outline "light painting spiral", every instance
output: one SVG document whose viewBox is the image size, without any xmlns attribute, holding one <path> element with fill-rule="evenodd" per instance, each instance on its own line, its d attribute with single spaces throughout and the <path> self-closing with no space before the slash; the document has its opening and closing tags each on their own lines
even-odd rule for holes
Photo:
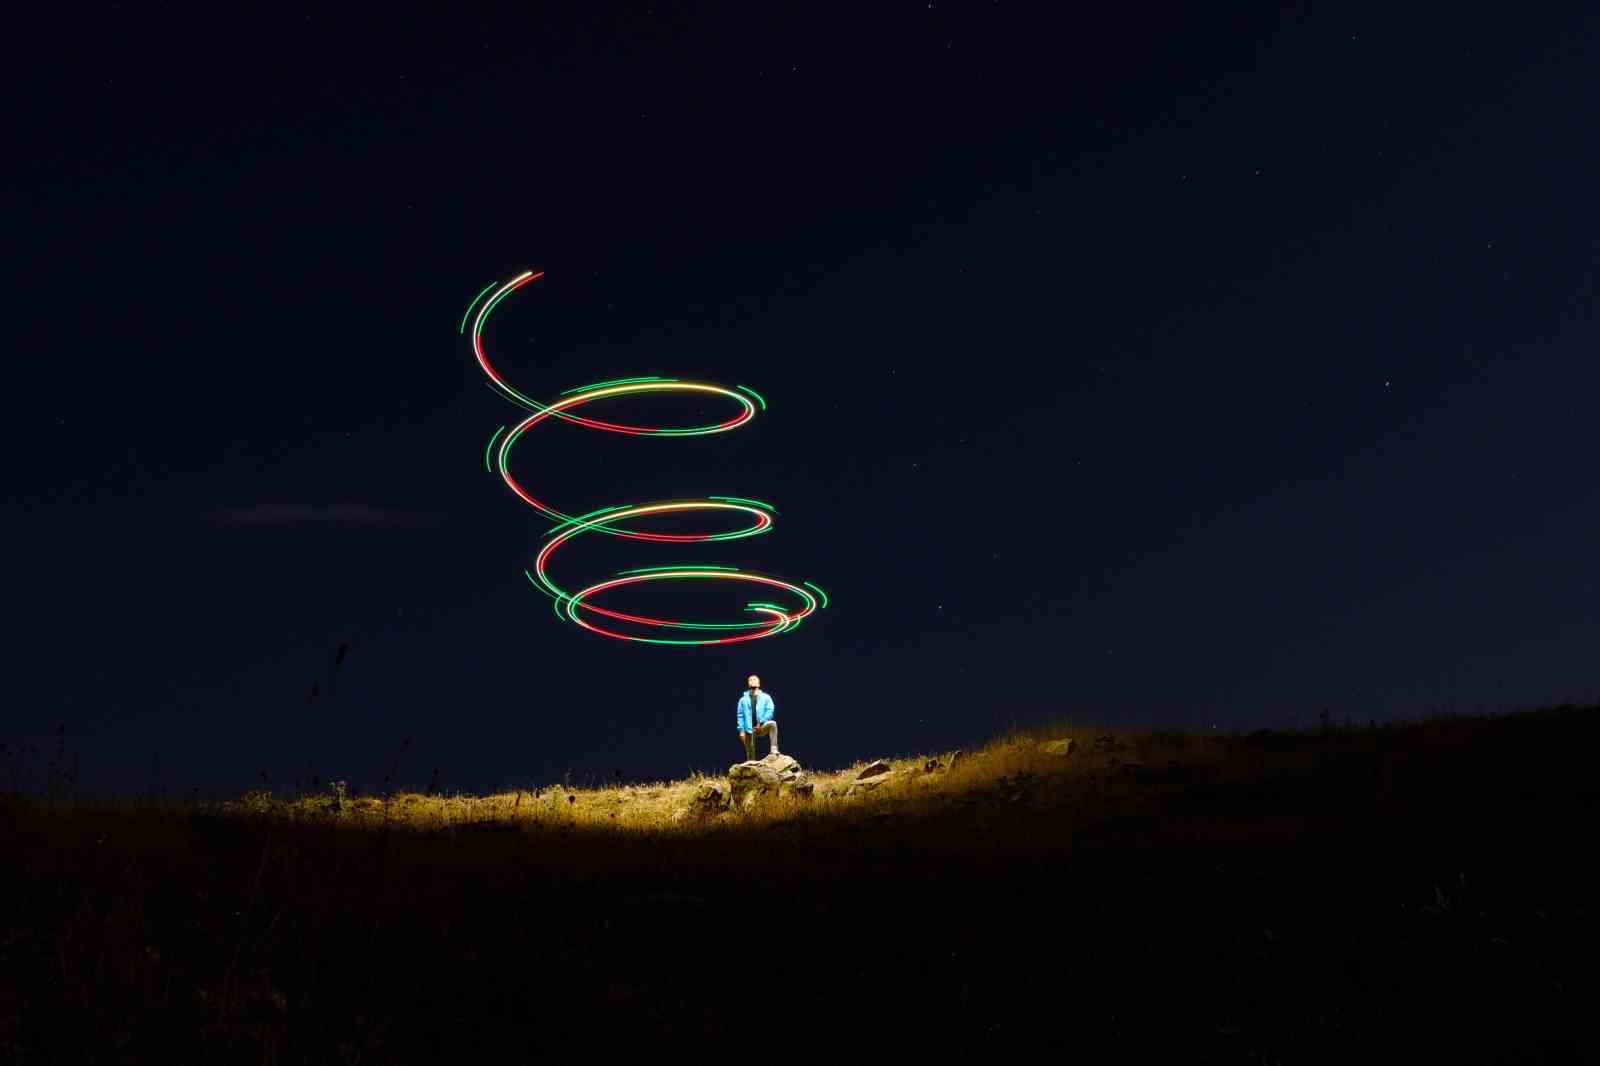
<svg viewBox="0 0 1600 1066">
<path fill-rule="evenodd" d="M 600 533 L 635 540 L 677 544 L 729 541 L 765 533 L 771 530 L 776 512 L 770 504 L 754 499 L 726 496 L 610 506 L 580 515 L 567 515 L 532 495 L 511 473 L 508 460 L 514 447 L 530 429 L 553 417 L 591 429 L 638 436 L 699 436 L 729 431 L 748 423 L 767 403 L 753 389 L 658 377 L 618 379 L 569 390 L 548 405 L 529 398 L 509 385 L 488 361 L 483 344 L 484 324 L 497 305 L 510 294 L 544 275 L 530 270 L 503 283 L 488 285 L 474 298 L 462 320 L 461 333 L 469 330 L 473 351 L 490 384 L 507 399 L 534 412 L 514 426 L 498 428 L 485 450 L 485 464 L 522 500 L 555 522 L 526 577 L 553 600 L 557 616 L 598 634 L 621 640 L 670 645 L 719 645 L 759 639 L 789 632 L 829 601 L 823 590 L 810 582 L 796 583 L 731 567 L 706 565 L 653 566 L 627 570 L 574 592 L 565 591 L 550 576 L 550 561 L 560 548 L 582 535 Z M 595 601 L 618 588 L 666 580 L 743 582 L 770 598 L 776 594 L 791 601 L 787 606 L 767 599 L 748 602 L 745 609 L 755 618 L 722 622 L 658 618 L 616 610 Z M 626 425 L 589 418 L 574 412 L 599 400 L 647 393 L 708 394 L 734 402 L 738 412 L 724 422 L 680 428 Z M 654 533 L 624 525 L 648 517 L 683 512 L 731 512 L 749 523 L 731 531 L 708 533 Z M 633 628 L 634 632 L 618 631 L 618 622 Z"/>
</svg>

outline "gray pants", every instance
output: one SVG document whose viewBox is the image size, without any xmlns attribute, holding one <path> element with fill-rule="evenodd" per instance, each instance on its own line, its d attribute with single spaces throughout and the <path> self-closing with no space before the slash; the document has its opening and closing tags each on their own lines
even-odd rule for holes
<svg viewBox="0 0 1600 1066">
<path fill-rule="evenodd" d="M 740 736 L 749 760 L 754 761 L 756 757 L 755 752 L 755 736 L 766 733 L 770 738 L 770 746 L 769 755 L 779 754 L 778 730 L 774 719 L 755 725 L 752 732 L 748 733 L 741 731 Z"/>
</svg>

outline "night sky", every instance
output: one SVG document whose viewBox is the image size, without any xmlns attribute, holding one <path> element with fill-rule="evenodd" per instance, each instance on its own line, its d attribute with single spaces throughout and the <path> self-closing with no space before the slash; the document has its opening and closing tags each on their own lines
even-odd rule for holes
<svg viewBox="0 0 1600 1066">
<path fill-rule="evenodd" d="M 91 7 L 7 36 L 4 176 L 8 321 L 4 737 L 53 748 L 59 727 L 90 788 L 235 791 L 318 776 L 376 789 L 406 737 L 400 782 L 471 790 L 591 777 L 668 778 L 734 761 L 733 702 L 753 670 L 776 698 L 786 749 L 811 766 L 968 743 L 1058 714 L 1111 724 L 1237 729 L 1400 716 L 1594 698 L 1600 679 L 1596 266 L 1600 232 L 1600 22 L 1554 5 L 1464 5 L 1408 15 L 1392 5 L 1064 7 L 940 4 L 550 7 L 535 15 Z M 487 336 L 500 370 L 536 398 L 606 378 L 655 374 L 756 387 L 772 408 L 740 432 L 687 440 L 635 440 L 558 426 L 519 445 L 517 474 L 571 514 L 619 503 L 720 493 L 771 500 L 781 512 L 775 532 L 718 550 L 611 542 L 603 567 L 725 562 L 822 585 L 833 605 L 790 636 L 711 650 L 622 645 L 560 623 L 522 574 L 548 525 L 483 469 L 484 444 L 518 412 L 488 389 L 457 327 L 474 292 L 532 267 L 548 275 L 497 310 Z M 661 399 L 606 411 L 684 422 L 706 411 Z M 330 692 L 329 661 L 341 641 L 352 645 Z"/>
</svg>

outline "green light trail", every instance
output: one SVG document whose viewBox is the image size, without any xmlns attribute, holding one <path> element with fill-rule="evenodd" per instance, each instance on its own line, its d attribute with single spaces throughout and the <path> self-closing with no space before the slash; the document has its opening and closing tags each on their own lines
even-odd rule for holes
<svg viewBox="0 0 1600 1066">
<path fill-rule="evenodd" d="M 485 321 L 511 293 L 545 276 L 543 271 L 527 270 L 498 286 L 485 286 L 468 305 L 459 330 L 470 335 L 472 349 L 491 386 L 504 398 L 532 413 L 496 429 L 485 446 L 484 461 L 521 500 L 552 521 L 533 563 L 522 571 L 532 586 L 551 598 L 556 616 L 602 636 L 642 643 L 685 646 L 725 644 L 768 637 L 792 630 L 828 602 L 826 592 L 809 582 L 800 585 L 775 577 L 721 564 L 680 564 L 634 567 L 570 593 L 554 582 L 549 561 L 564 545 L 585 534 L 600 533 L 636 541 L 676 545 L 741 539 L 773 531 L 776 508 L 769 502 L 747 497 L 713 496 L 601 507 L 582 515 L 568 515 L 523 487 L 511 470 L 510 452 L 534 426 L 553 417 L 584 428 L 635 436 L 684 437 L 727 432 L 748 422 L 769 406 L 763 395 L 743 384 L 733 387 L 655 375 L 616 378 L 562 391 L 557 399 L 544 403 L 518 391 L 492 365 L 484 348 Z M 717 579 L 759 585 L 795 598 L 800 606 L 791 609 L 770 601 L 749 601 L 745 609 L 757 617 L 741 622 L 710 622 L 648 616 L 608 602 L 613 590 L 659 580 L 704 582 Z M 577 413 L 579 408 L 614 397 L 670 392 L 722 397 L 736 402 L 737 412 L 717 422 L 681 427 L 627 424 Z M 710 511 L 743 513 L 746 525 L 723 532 L 681 532 L 675 523 L 668 532 L 651 531 L 652 517 Z M 704 633 L 699 639 L 644 636 L 639 630 L 653 628 Z"/>
<path fill-rule="evenodd" d="M 764 509 L 773 512 L 774 514 L 778 513 L 774 505 L 767 502 L 748 498 L 725 496 L 710 496 L 709 499 L 721 501 L 748 504 L 753 505 Z"/>
<path fill-rule="evenodd" d="M 490 439 L 485 450 L 485 464 L 486 470 L 493 472 L 493 468 L 491 460 L 491 455 L 495 442 L 504 431 L 507 428 L 503 425 L 498 428 Z"/>
<path fill-rule="evenodd" d="M 467 321 L 471 314 L 472 309 L 484 295 L 494 288 L 497 282 L 491 282 L 482 289 L 472 300 L 463 316 L 460 327 L 459 332 L 465 334 Z"/>
<path fill-rule="evenodd" d="M 560 395 L 566 396 L 611 386 L 646 382 L 669 381 L 675 381 L 679 379 L 670 379 L 657 376 L 644 376 L 609 380 L 563 391 Z"/>
</svg>

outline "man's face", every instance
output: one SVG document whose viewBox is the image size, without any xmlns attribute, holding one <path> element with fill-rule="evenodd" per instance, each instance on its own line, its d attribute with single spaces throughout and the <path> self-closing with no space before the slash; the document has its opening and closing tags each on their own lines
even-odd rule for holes
<svg viewBox="0 0 1600 1066">
<path fill-rule="evenodd" d="M 748 687 L 753 690 L 759 688 L 760 684 L 760 678 L 756 675 L 750 675 L 747 681 Z"/>
</svg>

